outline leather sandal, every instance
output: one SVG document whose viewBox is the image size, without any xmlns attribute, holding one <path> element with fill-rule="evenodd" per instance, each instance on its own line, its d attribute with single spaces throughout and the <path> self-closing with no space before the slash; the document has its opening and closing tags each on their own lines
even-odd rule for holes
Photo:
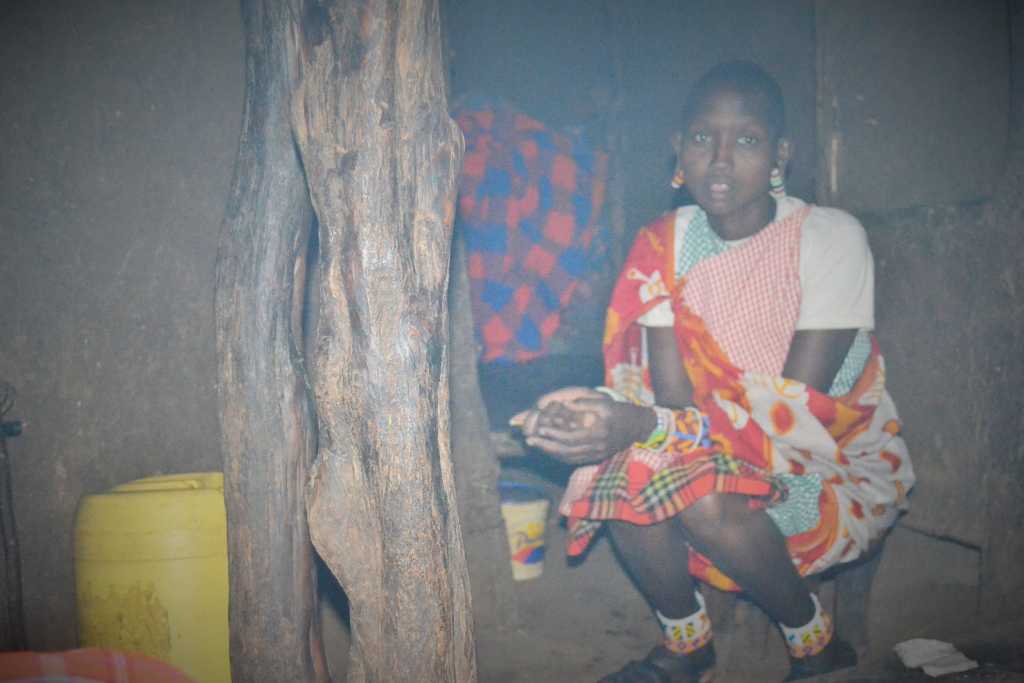
<svg viewBox="0 0 1024 683">
<path fill-rule="evenodd" d="M 644 659 L 631 661 L 618 671 L 602 678 L 598 683 L 712 683 L 715 660 L 713 645 L 709 644 L 691 655 L 677 655 L 661 645 L 657 646 L 650 651 Z"/>
<path fill-rule="evenodd" d="M 832 641 L 818 654 L 801 658 L 790 658 L 790 672 L 785 681 L 796 681 L 815 677 L 827 682 L 828 678 L 820 679 L 828 674 L 855 667 L 858 659 L 856 652 L 852 646 L 837 637 L 833 637 Z"/>
</svg>

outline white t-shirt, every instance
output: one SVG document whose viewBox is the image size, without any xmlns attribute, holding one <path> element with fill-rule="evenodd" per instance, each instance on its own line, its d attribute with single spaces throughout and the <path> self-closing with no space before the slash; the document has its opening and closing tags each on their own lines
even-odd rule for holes
<svg viewBox="0 0 1024 683">
<path fill-rule="evenodd" d="M 855 217 L 839 209 L 814 206 L 805 220 L 801 234 L 799 264 L 801 300 L 796 330 L 860 329 L 869 330 L 874 329 L 874 276 L 873 259 L 864 229 Z M 641 317 L 638 322 L 647 327 L 671 327 L 674 319 L 669 302 L 665 301 Z M 776 221 L 806 205 L 795 197 L 785 197 L 777 201 Z M 746 240 L 728 241 L 733 246 L 741 244 Z"/>
</svg>

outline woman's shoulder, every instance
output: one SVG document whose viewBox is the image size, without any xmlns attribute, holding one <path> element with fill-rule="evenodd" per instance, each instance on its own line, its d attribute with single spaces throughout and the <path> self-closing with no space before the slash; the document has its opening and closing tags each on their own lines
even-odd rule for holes
<svg viewBox="0 0 1024 683">
<path fill-rule="evenodd" d="M 816 205 L 811 205 L 805 224 L 805 228 L 821 233 L 834 234 L 846 233 L 852 235 L 862 236 L 866 234 L 862 224 L 857 218 L 848 212 L 839 208 Z M 793 201 L 805 204 L 801 200 L 793 198 Z"/>
<path fill-rule="evenodd" d="M 805 245 L 819 245 L 824 248 L 835 248 L 843 246 L 854 248 L 868 248 L 868 243 L 866 231 L 861 223 L 855 216 L 839 208 L 815 205 L 810 205 L 810 209 L 803 224 L 801 241 Z M 801 200 L 791 196 L 780 200 L 779 218 L 807 205 Z"/>
<path fill-rule="evenodd" d="M 826 254 L 844 255 L 844 259 L 858 261 L 871 259 L 871 248 L 867 238 L 867 233 L 857 217 L 846 211 L 832 207 L 812 206 L 805 221 L 800 241 L 802 251 L 805 257 L 820 257 L 827 262 Z"/>
</svg>

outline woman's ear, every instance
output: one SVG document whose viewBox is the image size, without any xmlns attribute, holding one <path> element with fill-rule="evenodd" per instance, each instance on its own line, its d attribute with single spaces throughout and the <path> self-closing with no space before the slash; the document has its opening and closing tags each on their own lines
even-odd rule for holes
<svg viewBox="0 0 1024 683">
<path fill-rule="evenodd" d="M 685 182 L 685 177 L 682 165 L 683 137 L 681 132 L 677 131 L 671 136 L 671 143 L 675 153 L 675 170 L 670 185 L 673 189 L 679 189 Z"/>
<path fill-rule="evenodd" d="M 786 168 L 791 157 L 792 149 L 792 143 L 788 138 L 780 137 L 777 144 L 776 159 L 776 165 L 785 177 Z"/>
</svg>

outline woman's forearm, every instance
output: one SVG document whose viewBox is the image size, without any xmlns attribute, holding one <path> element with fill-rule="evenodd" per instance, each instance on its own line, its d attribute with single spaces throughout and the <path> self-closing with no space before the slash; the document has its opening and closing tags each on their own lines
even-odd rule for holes
<svg viewBox="0 0 1024 683">
<path fill-rule="evenodd" d="M 655 396 L 655 403 L 660 406 L 676 409 L 680 409 L 692 404 L 692 387 L 686 374 L 678 349 L 674 329 L 670 327 L 659 328 L 649 327 L 644 329 L 647 335 L 648 356 L 652 386 Z"/>
</svg>

